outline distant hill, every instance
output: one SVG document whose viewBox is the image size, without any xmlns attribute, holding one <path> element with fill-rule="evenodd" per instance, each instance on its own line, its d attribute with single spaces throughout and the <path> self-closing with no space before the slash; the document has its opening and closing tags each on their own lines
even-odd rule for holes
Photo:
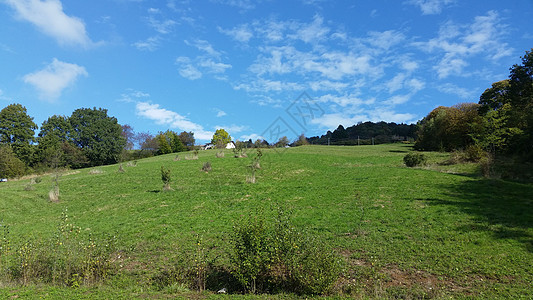
<svg viewBox="0 0 533 300">
<path fill-rule="evenodd" d="M 350 145 L 379 144 L 403 141 L 414 141 L 416 138 L 416 124 L 397 124 L 393 122 L 387 123 L 382 121 L 377 123 L 367 122 L 361 123 L 345 128 L 340 124 L 334 132 L 328 131 L 325 135 L 308 138 L 308 141 L 312 144 L 329 145 Z"/>
</svg>

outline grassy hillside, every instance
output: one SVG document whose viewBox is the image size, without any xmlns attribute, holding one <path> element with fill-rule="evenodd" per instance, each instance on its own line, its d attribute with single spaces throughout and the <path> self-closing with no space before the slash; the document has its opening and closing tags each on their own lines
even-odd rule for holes
<svg viewBox="0 0 533 300">
<path fill-rule="evenodd" d="M 345 261 L 343 273 L 334 290 L 338 295 L 361 297 L 510 297 L 532 297 L 530 284 L 533 280 L 533 185 L 478 178 L 476 165 L 442 166 L 436 164 L 448 157 L 442 153 L 428 153 L 432 166 L 412 169 L 403 165 L 402 157 L 411 150 L 408 145 L 390 145 L 348 147 L 308 146 L 278 150 L 265 150 L 255 184 L 246 183 L 251 158 L 234 158 L 228 150 L 224 158 L 215 158 L 216 150 L 201 151 L 198 160 L 184 160 L 186 154 L 162 156 L 141 160 L 134 166 L 123 164 L 124 172 L 116 165 L 65 172 L 59 177 L 60 201 L 54 204 L 48 200 L 48 193 L 53 185 L 53 176 L 42 176 L 42 181 L 28 187 L 30 179 L 0 184 L 0 223 L 9 226 L 9 238 L 13 249 L 28 239 L 48 239 L 56 234 L 61 215 L 68 209 L 69 222 L 81 228 L 80 236 L 111 234 L 116 236 L 116 249 L 111 260 L 115 268 L 103 284 L 72 288 L 38 284 L 22 287 L 11 283 L 1 282 L 0 297 L 58 295 L 80 298 L 161 297 L 169 296 L 198 297 L 216 296 L 213 292 L 196 293 L 183 286 L 157 288 L 152 284 L 160 272 L 196 249 L 199 236 L 207 256 L 218 265 L 227 265 L 231 231 L 235 221 L 251 213 L 273 219 L 277 206 L 292 211 L 292 224 L 331 246 Z M 162 193 L 161 166 L 171 168 L 173 191 Z M 201 172 L 202 164 L 211 161 L 212 169 L 209 173 Z"/>
</svg>

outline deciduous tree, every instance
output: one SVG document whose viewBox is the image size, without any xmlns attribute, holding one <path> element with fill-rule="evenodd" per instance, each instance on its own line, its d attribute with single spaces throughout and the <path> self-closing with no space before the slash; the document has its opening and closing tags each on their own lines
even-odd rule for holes
<svg viewBox="0 0 533 300">
<path fill-rule="evenodd" d="M 71 135 L 74 145 L 80 148 L 89 160 L 91 165 L 97 165 L 110 164 L 118 162 L 120 157 L 121 152 L 124 147 L 126 142 L 122 134 L 122 128 L 118 123 L 116 118 L 107 115 L 107 109 L 96 109 L 82 108 L 74 111 L 69 119 L 72 129 Z"/>
<path fill-rule="evenodd" d="M 217 148 L 224 148 L 227 144 L 227 143 L 231 142 L 231 137 L 228 132 L 221 128 L 222 129 L 217 129 L 212 138 L 211 143 L 217 146 Z"/>
<path fill-rule="evenodd" d="M 31 164 L 33 152 L 33 148 L 31 145 L 35 140 L 34 136 L 37 125 L 33 122 L 33 118 L 28 115 L 25 107 L 20 104 L 11 104 L 0 111 L 0 144 L 10 144 L 15 155 L 27 165 Z"/>
</svg>

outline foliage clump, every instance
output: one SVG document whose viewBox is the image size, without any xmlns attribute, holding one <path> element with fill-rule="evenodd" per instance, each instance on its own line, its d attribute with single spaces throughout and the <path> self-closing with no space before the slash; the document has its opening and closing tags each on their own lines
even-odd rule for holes
<svg viewBox="0 0 533 300">
<path fill-rule="evenodd" d="M 227 131 L 221 128 L 217 129 L 213 135 L 211 142 L 211 144 L 215 145 L 217 148 L 221 149 L 225 148 L 227 144 L 231 142 L 231 137 Z"/>
<path fill-rule="evenodd" d="M 425 164 L 427 160 L 424 154 L 415 152 L 411 152 L 413 153 L 408 153 L 408 154 L 404 156 L 403 160 L 406 166 L 410 167 L 414 167 Z"/>
<path fill-rule="evenodd" d="M 281 290 L 294 293 L 315 295 L 327 293 L 339 277 L 341 269 L 341 263 L 337 255 L 324 244 L 292 226 L 289 215 L 282 209 L 278 207 L 278 213 L 273 223 L 268 223 L 263 214 L 251 215 L 240 220 L 234 225 L 231 239 L 233 250 L 230 257 L 233 274 L 247 292 L 254 293 L 272 292 Z"/>
</svg>

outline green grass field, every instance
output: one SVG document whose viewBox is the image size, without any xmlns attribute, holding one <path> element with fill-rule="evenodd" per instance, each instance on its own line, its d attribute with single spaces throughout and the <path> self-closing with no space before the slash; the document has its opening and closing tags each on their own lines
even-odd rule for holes
<svg viewBox="0 0 533 300">
<path fill-rule="evenodd" d="M 182 285 L 155 289 L 150 279 L 185 254 L 194 252 L 198 235 L 216 264 L 224 265 L 228 262 L 229 236 L 235 221 L 251 213 L 273 218 L 278 205 L 292 212 L 292 224 L 331 246 L 345 261 L 341 277 L 330 296 L 364 298 L 533 298 L 533 185 L 500 180 L 482 179 L 475 164 L 443 166 L 437 163 L 447 159 L 446 153 L 428 153 L 430 166 L 409 169 L 403 165 L 403 156 L 411 150 L 409 145 L 389 145 L 348 147 L 308 146 L 278 150 L 265 150 L 255 184 L 246 183 L 251 158 L 234 158 L 229 150 L 223 158 L 215 158 L 216 150 L 200 151 L 199 160 L 184 160 L 186 154 L 160 156 L 137 161 L 136 167 L 123 164 L 125 172 L 121 173 L 117 165 L 63 172 L 59 180 L 60 201 L 54 204 L 47 199 L 52 185 L 52 175 L 42 176 L 42 182 L 32 185 L 33 190 L 24 190 L 30 179 L 0 183 L 0 223 L 10 226 L 10 243 L 15 246 L 28 239 L 47 239 L 55 234 L 62 213 L 68 208 L 69 221 L 81 228 L 81 235 L 110 233 L 117 236 L 116 250 L 112 259 L 115 269 L 104 283 L 74 288 L 39 284 L 23 286 L 0 281 L 0 297 L 43 298 L 187 298 L 222 297 L 214 291 L 195 292 Z M 160 166 L 170 167 L 172 174 L 172 191 L 162 193 Z M 203 162 L 211 161 L 212 172 L 201 172 Z M 95 168 L 101 173 L 90 174 Z M 251 299 L 258 296 L 240 295 Z M 285 294 L 279 297 L 298 297 Z M 256 151 L 248 150 L 249 157 Z"/>
</svg>

